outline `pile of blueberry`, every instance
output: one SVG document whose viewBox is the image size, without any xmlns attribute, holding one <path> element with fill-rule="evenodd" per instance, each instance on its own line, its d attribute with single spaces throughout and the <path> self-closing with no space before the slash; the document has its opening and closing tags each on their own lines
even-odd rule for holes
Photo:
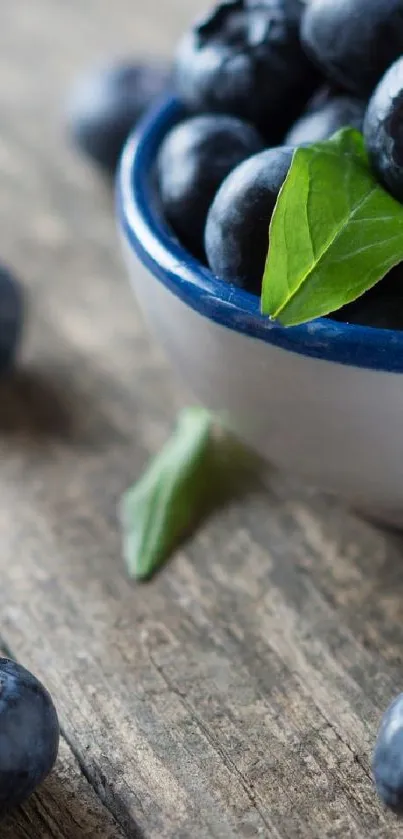
<svg viewBox="0 0 403 839">
<path fill-rule="evenodd" d="M 47 776 L 53 767 L 58 753 L 59 735 L 59 726 L 57 714 L 50 695 L 41 683 L 23 667 L 10 659 L 0 658 L 0 819 L 13 807 L 23 803 Z"/>
<path fill-rule="evenodd" d="M 225 0 L 183 37 L 177 52 L 174 77 L 177 93 L 190 115 L 174 127 L 161 146 L 158 161 L 159 184 L 164 213 L 175 234 L 192 253 L 207 263 L 215 275 L 259 296 L 267 251 L 269 226 L 276 199 L 287 174 L 295 147 L 326 139 L 343 127 L 350 126 L 364 131 L 372 163 L 382 183 L 396 197 L 403 201 L 403 58 L 403 0 Z M 337 317 L 378 326 L 403 327 L 403 306 L 396 306 L 396 298 L 403 297 L 403 270 L 395 269 L 378 288 L 339 313 Z"/>
<path fill-rule="evenodd" d="M 183 120 L 172 129 L 161 147 L 157 164 L 163 211 L 172 230 L 187 249 L 220 278 L 259 295 L 267 248 L 268 228 L 274 205 L 296 147 L 326 139 L 346 125 L 363 130 L 373 166 L 384 186 L 401 201 L 403 196 L 403 0 L 224 0 L 186 33 L 179 45 L 173 69 L 131 62 L 109 67 L 87 79 L 73 94 L 71 124 L 73 136 L 81 149 L 107 171 L 114 172 L 126 137 L 155 96 L 173 89 L 183 104 Z M 403 270 L 398 268 L 372 292 L 337 314 L 338 319 L 402 329 L 403 325 L 403 297 Z"/>
</svg>

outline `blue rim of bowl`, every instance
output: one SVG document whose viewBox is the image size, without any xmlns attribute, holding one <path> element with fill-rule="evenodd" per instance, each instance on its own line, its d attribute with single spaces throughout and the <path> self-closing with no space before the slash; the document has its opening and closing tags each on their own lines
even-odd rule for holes
<svg viewBox="0 0 403 839">
<path fill-rule="evenodd" d="M 129 140 L 123 154 L 117 180 L 117 212 L 120 229 L 144 265 L 174 294 L 190 307 L 211 320 L 228 328 L 292 352 L 345 365 L 390 372 L 403 372 L 403 331 L 381 329 L 342 323 L 322 318 L 300 326 L 285 328 L 261 315 L 258 297 L 218 279 L 186 251 L 176 239 L 164 221 L 156 206 L 153 176 L 157 151 L 167 132 L 183 115 L 183 108 L 174 96 L 166 96 L 151 109 Z"/>
</svg>

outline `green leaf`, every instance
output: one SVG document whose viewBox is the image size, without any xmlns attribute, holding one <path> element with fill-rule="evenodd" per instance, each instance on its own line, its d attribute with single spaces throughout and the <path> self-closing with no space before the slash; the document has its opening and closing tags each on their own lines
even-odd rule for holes
<svg viewBox="0 0 403 839">
<path fill-rule="evenodd" d="M 202 408 L 191 408 L 183 411 L 171 438 L 150 464 L 136 485 L 124 494 L 120 509 L 123 532 L 123 543 L 124 555 L 130 576 L 140 580 L 148 579 L 169 557 L 172 552 L 190 532 L 204 517 L 251 485 L 250 479 L 258 474 L 261 464 L 259 460 L 229 434 L 217 433 L 212 415 Z"/>
<path fill-rule="evenodd" d="M 378 184 L 370 168 L 362 135 L 354 129 L 344 129 L 331 139 L 296 151 L 286 180 L 280 193 L 270 226 L 270 244 L 263 281 L 261 304 L 262 311 L 286 326 L 296 325 L 333 312 L 359 297 L 385 276 L 389 270 L 403 260 L 403 207 Z"/>
</svg>

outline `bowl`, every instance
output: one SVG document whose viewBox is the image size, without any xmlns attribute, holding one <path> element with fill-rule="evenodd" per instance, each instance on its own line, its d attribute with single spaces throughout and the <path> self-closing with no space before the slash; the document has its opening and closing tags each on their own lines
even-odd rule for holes
<svg viewBox="0 0 403 839">
<path fill-rule="evenodd" d="M 155 162 L 157 150 L 169 129 L 182 117 L 182 107 L 174 97 L 166 97 L 153 108 L 127 143 L 117 179 L 117 216 L 125 257 L 134 290 L 148 324 L 175 368 L 200 402 L 217 413 L 234 432 L 268 461 L 338 496 L 373 519 L 399 527 L 403 525 L 403 332 L 345 324 L 322 318 L 301 326 L 285 328 L 260 315 L 260 299 L 217 278 L 180 245 L 162 217 L 155 185 Z"/>
</svg>

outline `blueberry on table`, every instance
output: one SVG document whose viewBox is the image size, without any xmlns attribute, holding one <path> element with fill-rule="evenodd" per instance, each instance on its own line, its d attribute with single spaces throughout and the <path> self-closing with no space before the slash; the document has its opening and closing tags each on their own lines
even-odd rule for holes
<svg viewBox="0 0 403 839">
<path fill-rule="evenodd" d="M 106 66 L 95 71 L 78 82 L 72 93 L 69 105 L 68 122 L 71 135 L 78 148 L 97 165 L 107 172 L 113 174 L 128 136 L 145 111 L 156 98 L 168 90 L 171 79 L 171 69 L 166 67 L 144 62 L 133 62 L 127 61 Z"/>
<path fill-rule="evenodd" d="M 299 145 L 318 142 L 328 139 L 336 132 L 344 127 L 351 127 L 362 130 L 365 115 L 366 105 L 363 101 L 347 96 L 336 96 L 315 109 L 311 109 L 300 117 L 285 137 L 286 145 Z"/>
<path fill-rule="evenodd" d="M 196 112 L 220 112 L 233 114 L 254 124 L 269 137 L 281 137 L 292 120 L 292 115 L 301 112 L 307 99 L 317 85 L 317 74 L 301 48 L 295 5 L 288 0 L 228 0 L 221 3 L 203 20 L 195 25 L 181 41 L 176 58 L 176 85 L 180 96 L 188 108 Z"/>
<path fill-rule="evenodd" d="M 19 284 L 10 271 L 3 266 L 0 266 L 0 375 L 9 369 L 14 360 L 22 329 L 23 321 L 23 301 L 22 292 Z"/>
<path fill-rule="evenodd" d="M 399 813 L 403 813 L 403 694 L 400 694 L 392 703 L 386 711 L 382 719 L 373 756 L 372 768 L 378 794 L 386 805 Z"/>
<path fill-rule="evenodd" d="M 263 140 L 253 127 L 234 117 L 214 114 L 197 116 L 186 120 L 175 126 L 166 137 L 159 151 L 157 166 L 160 194 L 163 210 L 166 218 L 179 238 L 187 249 L 200 259 L 204 259 L 203 239 L 206 219 L 209 208 L 218 189 L 224 179 L 240 162 L 253 155 L 264 147 Z"/>
<path fill-rule="evenodd" d="M 269 225 L 278 195 L 290 167 L 294 149 L 286 147 L 278 147 L 261 152 L 238 166 L 226 179 L 217 194 L 208 215 L 205 236 L 205 245 L 209 266 L 216 276 L 260 296 L 265 263 L 269 244 Z"/>
<path fill-rule="evenodd" d="M 308 4 L 302 19 L 301 32 L 302 41 L 307 53 L 315 59 L 329 79 L 361 98 L 368 98 L 384 73 L 388 68 L 403 51 L 403 7 L 402 0 L 313 0 Z"/>
<path fill-rule="evenodd" d="M 403 201 L 403 57 L 395 62 L 382 79 L 375 91 L 370 101 L 364 123 L 364 135 L 368 152 L 374 169 L 379 179 L 390 193 L 399 201 Z"/>
<path fill-rule="evenodd" d="M 57 756 L 59 739 L 59 727 L 57 714 L 50 695 L 40 682 L 22 666 L 8 659 L 0 658 L 0 816 L 4 815 L 9 809 L 22 803 L 46 777 L 53 767 Z"/>
</svg>

